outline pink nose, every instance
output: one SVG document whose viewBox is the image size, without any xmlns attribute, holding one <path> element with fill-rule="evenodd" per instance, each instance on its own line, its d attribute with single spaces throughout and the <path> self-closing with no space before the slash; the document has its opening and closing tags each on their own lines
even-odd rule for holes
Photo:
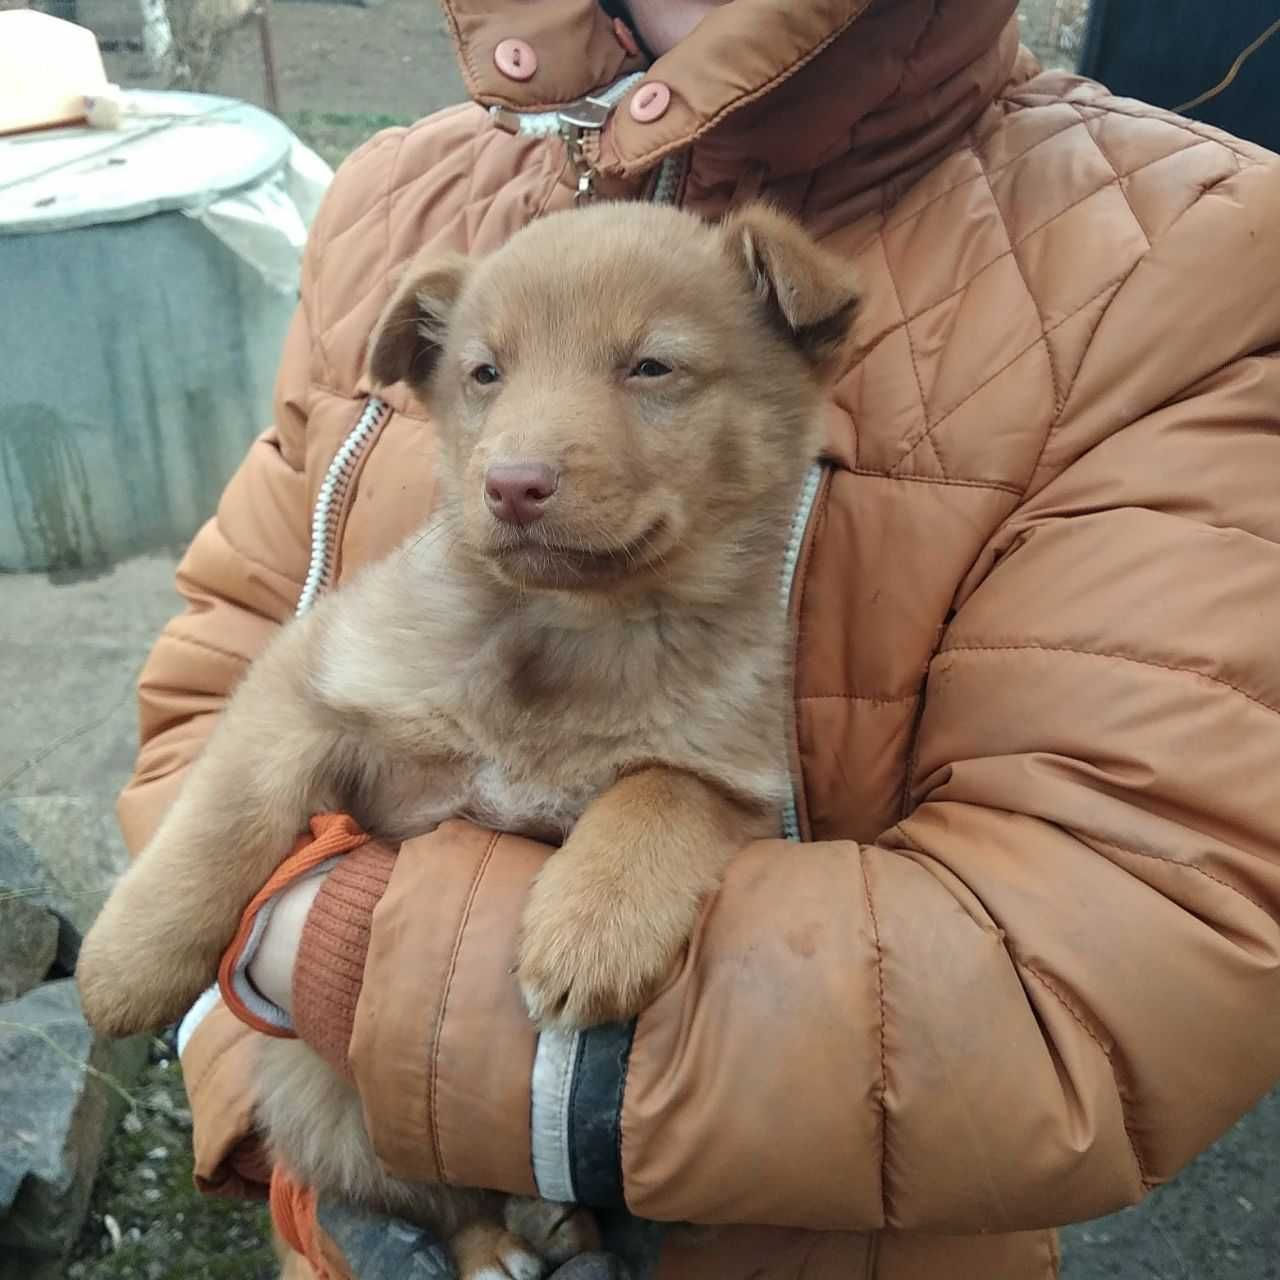
<svg viewBox="0 0 1280 1280">
<path fill-rule="evenodd" d="M 558 473 L 543 462 L 523 462 L 500 463 L 490 466 L 485 477 L 485 499 L 490 510 L 498 520 L 515 525 L 528 525 L 542 518 L 545 506 L 558 487 Z"/>
</svg>

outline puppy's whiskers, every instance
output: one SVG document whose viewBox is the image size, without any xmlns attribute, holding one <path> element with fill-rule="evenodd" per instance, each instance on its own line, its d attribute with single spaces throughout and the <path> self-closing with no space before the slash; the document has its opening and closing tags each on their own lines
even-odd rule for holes
<svg viewBox="0 0 1280 1280">
<path fill-rule="evenodd" d="M 445 521 L 441 519 L 434 522 L 430 525 L 416 538 L 408 544 L 402 547 L 399 554 L 401 561 L 407 561 L 416 550 L 425 543 L 428 547 L 444 535 L 446 531 Z"/>
</svg>

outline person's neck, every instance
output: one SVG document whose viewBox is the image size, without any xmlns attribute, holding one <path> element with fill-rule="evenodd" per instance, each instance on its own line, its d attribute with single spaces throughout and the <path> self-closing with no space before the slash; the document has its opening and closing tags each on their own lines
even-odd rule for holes
<svg viewBox="0 0 1280 1280">
<path fill-rule="evenodd" d="M 656 58 L 668 52 L 690 35 L 709 12 L 724 5 L 730 0 L 630 0 L 628 10 L 634 30 L 650 54 Z"/>
</svg>

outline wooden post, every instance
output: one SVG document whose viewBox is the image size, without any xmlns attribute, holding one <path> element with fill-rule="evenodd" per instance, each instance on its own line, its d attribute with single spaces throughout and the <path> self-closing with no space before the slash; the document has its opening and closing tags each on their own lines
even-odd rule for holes
<svg viewBox="0 0 1280 1280">
<path fill-rule="evenodd" d="M 154 73 L 168 73 L 172 71 L 176 53 L 174 40 L 165 0 L 141 0 L 142 40 L 145 58 L 149 70 Z"/>
<path fill-rule="evenodd" d="M 268 108 L 276 115 L 280 114 L 278 86 L 270 19 L 271 7 L 271 0 L 259 0 L 256 11 L 264 66 L 266 99 Z"/>
</svg>

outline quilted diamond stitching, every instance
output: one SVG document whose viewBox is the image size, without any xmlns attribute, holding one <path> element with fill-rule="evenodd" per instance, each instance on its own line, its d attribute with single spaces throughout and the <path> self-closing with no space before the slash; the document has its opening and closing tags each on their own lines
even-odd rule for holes
<svg viewBox="0 0 1280 1280">
<path fill-rule="evenodd" d="M 1011 254 L 1017 267 L 1024 291 L 1035 310 L 1042 330 L 1039 338 L 1019 351 L 1016 356 L 978 385 L 958 404 L 940 415 L 931 423 L 922 402 L 922 416 L 925 420 L 926 429 L 902 454 L 891 470 L 891 474 L 899 474 L 925 441 L 937 452 L 933 442 L 936 431 L 953 413 L 1036 345 L 1043 344 L 1049 362 L 1055 397 L 1054 421 L 1060 409 L 1057 372 L 1041 308 L 1029 285 L 1021 263 L 1017 256 L 1006 218 L 999 204 L 981 153 L 971 136 L 970 145 L 987 185 L 991 199 L 1004 229 L 1009 248 L 1002 258 Z M 906 329 L 910 337 L 909 323 Z"/>
<path fill-rule="evenodd" d="M 390 161 L 386 190 L 379 199 L 368 206 L 357 217 L 326 240 L 324 249 L 327 253 L 354 231 L 364 228 L 372 219 L 381 214 L 384 222 L 383 233 L 384 262 L 381 270 L 371 276 L 371 288 L 356 298 L 316 336 L 327 365 L 324 347 L 339 326 L 362 305 L 373 290 L 387 288 L 387 272 L 390 267 L 391 225 L 394 201 L 408 188 L 423 179 L 423 173 L 404 165 L 406 142 L 421 124 L 404 131 L 392 139 L 397 144 Z M 484 203 L 491 196 L 475 194 L 474 183 L 479 153 L 491 142 L 500 142 L 502 135 L 481 129 L 468 137 L 459 152 L 467 156 L 462 169 L 468 176 L 469 186 L 466 195 L 449 223 L 440 225 L 442 231 L 467 215 L 473 205 Z M 316 312 L 323 315 L 318 287 L 316 293 Z"/>
<path fill-rule="evenodd" d="M 1051 335 L 1096 301 L 1110 289 L 1118 289 L 1129 277 L 1143 259 L 1139 258 L 1119 277 L 1109 281 L 1071 312 L 1045 330 L 1041 337 L 1027 344 L 955 404 L 942 413 L 920 438 L 914 441 L 888 474 L 892 476 L 898 476 L 907 459 L 918 449 L 928 435 L 933 432 L 990 384 Z M 1070 386 L 1065 393 L 1069 398 Z M 1046 433 L 1046 443 L 1049 437 Z"/>
<path fill-rule="evenodd" d="M 1017 241 L 1015 245 L 987 263 L 970 279 L 939 299 L 924 306 L 878 335 L 874 343 L 863 352 L 864 356 L 871 354 L 884 341 L 889 338 L 904 324 L 909 325 L 968 289 L 986 271 L 991 269 L 1011 253 L 1012 248 L 1022 244 L 1056 220 L 1073 210 L 1080 204 L 1107 188 L 1114 180 L 1110 179 L 1102 186 L 1091 190 L 1065 206 L 1043 222 L 1033 228 Z M 1177 150 L 1145 162 L 1117 176 L 1118 180 L 1123 181 L 1145 170 L 1193 148 L 1211 143 L 1214 139 L 1198 138 Z M 945 194 L 949 194 L 981 178 L 981 173 L 973 179 L 968 179 L 948 189 Z M 917 216 L 912 216 L 885 229 L 896 229 Z M 989 171 L 993 177 L 997 176 L 1007 165 Z M 1021 155 L 1027 155 L 1041 143 L 1037 143 Z M 1064 129 L 1051 136 L 1056 137 L 1069 130 Z M 931 200 L 926 209 L 937 201 Z M 1139 228 L 1146 234 L 1139 221 Z M 1080 127 L 1077 123 L 1069 128 Z"/>
<path fill-rule="evenodd" d="M 888 225 L 886 229 L 895 229 L 906 224 L 920 216 L 940 200 L 967 186 L 982 181 L 983 174 L 979 172 L 956 183 L 930 199 L 926 204 Z M 1033 143 L 1022 151 L 989 170 L 992 177 L 997 176 L 1039 148 L 1073 129 L 1080 127 L 1080 121 L 1072 121 L 1061 128 Z M 985 139 L 976 139 L 972 150 L 977 151 Z"/>
<path fill-rule="evenodd" d="M 1009 248 L 979 269 L 972 278 L 939 299 L 906 316 L 887 250 L 882 243 L 888 275 L 895 291 L 900 320 L 879 336 L 863 354 L 864 359 L 900 327 L 905 329 L 922 416 L 929 424 L 885 475 L 937 483 L 966 482 L 963 477 L 949 475 L 935 433 L 953 415 L 1040 342 L 1045 346 L 1054 387 L 1054 414 L 1042 445 L 1041 457 L 1080 373 L 1077 367 L 1065 388 L 1048 337 L 1110 290 L 1117 291 L 1142 259 L 1140 255 L 1121 278 L 1111 279 L 1067 315 L 1046 329 L 1039 301 L 1029 283 L 1016 249 L 1044 227 L 1115 182 L 1148 246 L 1151 240 L 1125 189 L 1125 181 L 1146 168 L 1194 147 L 1212 143 L 1234 157 L 1237 172 L 1257 159 L 1242 146 L 1193 121 L 1171 120 L 1162 113 L 1143 109 L 1124 109 L 1113 100 L 1055 98 L 1043 100 L 1071 106 L 1077 118 L 988 169 L 984 149 L 989 137 L 970 133 L 970 151 L 980 171 L 935 195 L 927 203 L 896 222 L 886 222 L 882 231 L 907 225 L 945 197 L 981 179 L 985 181 L 1001 221 Z M 1024 290 L 1041 321 L 1042 333 L 958 401 L 941 412 L 930 422 L 912 324 L 973 286 L 974 281 L 1010 253 L 1014 256 Z M 1113 175 L 1106 184 L 1086 193 L 1014 242 L 1007 221 L 993 190 L 993 179 L 1040 147 L 1081 126 Z M 1089 122 L 1112 115 L 1136 119 L 1159 119 L 1187 135 L 1187 145 L 1121 173 L 1098 137 L 1088 127 Z M 393 216 L 392 201 L 423 178 L 423 173 L 405 167 L 405 143 L 416 127 L 385 138 L 385 147 L 393 146 L 385 193 L 324 242 L 323 251 L 330 250 L 381 213 L 384 219 L 385 253 L 389 257 Z M 465 168 L 468 184 L 464 197 L 442 229 L 470 216 L 477 208 L 493 202 L 496 192 L 476 193 L 476 157 L 495 137 L 479 128 L 457 150 L 459 154 L 470 153 Z M 927 439 L 941 476 L 902 476 L 902 469 Z M 341 324 L 368 299 L 367 292 L 354 300 L 314 337 L 322 359 L 328 364 L 327 344 Z M 1033 94 L 1007 100 L 1014 109 L 1034 109 L 1042 99 Z M 315 314 L 323 315 L 321 281 L 324 271 L 317 267 L 313 307 Z M 1090 330 L 1092 336 L 1107 311 L 1105 307 Z M 385 286 L 384 270 L 370 288 Z M 374 145 L 369 158 L 383 148 Z"/>
<path fill-rule="evenodd" d="M 1242 144 L 1229 135 L 1185 117 L 1172 117 L 1157 108 L 1126 109 L 1119 99 L 1109 99 L 1104 103 L 1098 103 L 1100 111 L 1137 120 L 1159 119 L 1194 136 L 1205 142 L 1215 143 L 1234 156 L 1241 168 L 1244 163 L 1256 163 L 1256 157 L 1250 154 Z"/>
<path fill-rule="evenodd" d="M 1051 380 L 1054 392 L 1055 419 L 1061 408 L 1058 373 L 1051 345 L 1047 341 L 1044 318 L 1039 299 L 1032 290 L 1009 228 L 1008 222 L 995 191 L 981 154 L 975 146 L 974 151 L 991 195 L 991 199 L 1003 226 L 1023 287 L 1035 310 L 1042 329 L 1041 337 L 1049 364 Z M 1033 232 L 1026 235 L 1020 243 L 1030 239 Z"/>
<path fill-rule="evenodd" d="M 1144 260 L 1144 255 L 1139 255 L 1121 279 L 1115 282 L 1115 293 L 1097 317 L 1091 326 L 1084 347 L 1086 355 L 1098 330 L 1103 322 L 1115 298 L 1133 273 Z M 1052 427 L 1046 434 L 1028 478 L 1028 489 L 1033 482 L 1054 433 Z M 1083 357 L 1065 391 L 1066 399 L 1068 402 L 1085 362 Z M 1175 224 L 1192 208 L 1196 205 L 1206 192 L 1214 188 L 1210 187 L 1192 202 L 1175 220 Z M 1086 301 L 1073 315 L 1091 304 L 1100 294 Z M 1237 174 L 1241 168 L 1240 157 L 1237 153 Z M 1061 323 L 1066 323 L 1071 317 L 1065 317 Z M 1212 138 L 1205 141 L 1213 141 Z"/>
<path fill-rule="evenodd" d="M 1152 247 L 1151 239 L 1141 219 L 1135 210 L 1124 183 L 1132 174 L 1121 175 L 1097 137 L 1086 127 L 1085 132 L 1100 156 L 1108 166 L 1115 177 L 1116 184 L 1136 225 L 1142 234 L 1148 250 Z M 1083 110 L 1076 104 L 1072 104 L 1084 120 Z"/>
<path fill-rule="evenodd" d="M 1037 457 L 1037 463 L 1030 474 L 1034 475 L 1045 450 L 1073 389 L 1080 370 L 1078 366 L 1065 387 L 1059 387 L 1056 365 L 1048 337 L 1096 301 L 1111 289 L 1118 291 L 1143 259 L 1140 255 L 1126 270 L 1123 275 L 1107 282 L 1068 314 L 1051 326 L 1045 328 L 1038 342 L 1043 342 L 1053 371 L 1055 398 L 1055 411 Z M 1220 142 L 1217 137 L 1196 129 L 1185 128 L 1182 122 L 1169 122 L 1175 127 L 1184 127 L 1184 131 L 1194 139 L 1184 147 L 1133 167 L 1122 174 L 1115 171 L 1115 167 L 1098 142 L 1086 128 L 1085 132 L 1089 134 L 1091 142 L 1102 154 L 1115 177 L 1102 186 L 1091 191 L 1062 209 L 1021 238 L 1016 244 L 1023 244 L 1034 235 L 1055 220 L 1114 183 L 1122 188 L 1125 180 L 1146 169 L 1170 159 L 1174 156 L 1199 146 Z M 926 430 L 920 437 L 913 441 L 891 470 L 889 474 L 898 475 L 909 460 L 927 439 L 933 448 L 933 438 L 939 427 L 998 376 L 1003 373 L 1035 346 L 1034 342 L 1025 347 L 969 393 L 960 401 L 939 414 L 935 421 L 927 425 Z M 1038 300 L 1030 288 L 1019 261 L 1019 271 L 1023 278 L 1024 287 L 1039 316 L 1041 313 Z M 1126 192 L 1124 197 L 1137 226 L 1150 247 L 1150 242 L 1144 226 L 1133 211 Z M 1249 158 L 1236 148 L 1224 145 L 1224 150 L 1231 152 L 1235 156 L 1238 172 L 1242 165 L 1242 161 Z M 974 145 L 973 150 L 984 176 L 988 174 L 978 147 Z M 1090 330 L 1089 341 L 1091 341 L 1106 313 L 1105 308 Z M 1152 118 L 1144 113 L 1116 111 L 1115 114 L 1125 115 L 1130 118 Z M 1004 217 L 992 190 L 992 198 L 995 202 L 1002 221 Z M 1088 117 L 1081 113 L 1080 125 L 1084 125 Z M 972 280 L 958 291 L 954 291 L 950 296 L 971 286 Z M 887 333 L 878 338 L 877 345 L 890 335 Z M 908 325 L 917 317 L 912 316 L 903 321 Z M 1101 109 L 1101 113 L 1111 112 L 1112 108 L 1109 106 Z M 1011 241 L 1011 248 L 1006 252 L 1013 253 L 1017 247 Z M 998 258 L 982 269 L 985 270 L 994 265 Z M 1051 136 L 1055 137 L 1069 130 L 1065 129 Z M 1078 110 L 1078 104 L 1070 104 Z M 1007 222 L 1005 228 L 1008 237 Z M 987 185 L 991 186 L 990 177 Z"/>
<path fill-rule="evenodd" d="M 882 233 L 879 237 L 879 242 L 887 276 L 893 289 L 899 313 L 904 318 L 900 326 L 904 329 L 911 364 L 918 396 L 921 417 L 927 422 L 928 416 L 927 402 L 919 369 L 919 363 L 913 339 L 910 323 L 906 321 L 901 291 L 894 274 L 891 257 L 885 237 Z M 935 461 L 944 477 L 947 473 L 936 447 L 931 440 Z"/>
</svg>

